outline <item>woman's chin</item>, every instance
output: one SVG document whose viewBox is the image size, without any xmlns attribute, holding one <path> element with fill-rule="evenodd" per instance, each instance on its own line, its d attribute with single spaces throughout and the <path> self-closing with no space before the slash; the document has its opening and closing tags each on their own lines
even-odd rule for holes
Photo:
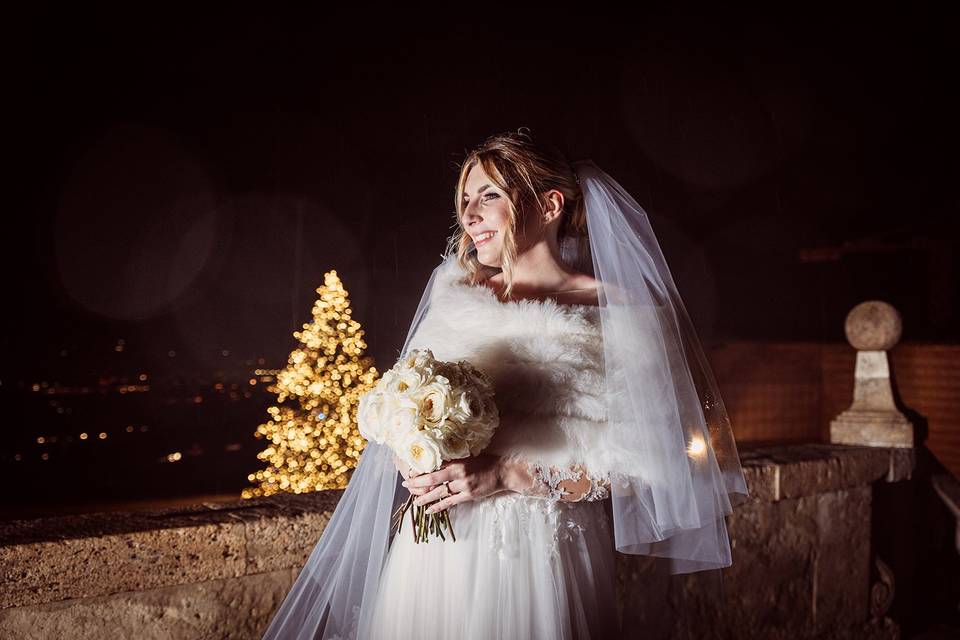
<svg viewBox="0 0 960 640">
<path fill-rule="evenodd" d="M 477 255 L 477 259 L 479 263 L 485 266 L 493 268 L 500 268 L 500 262 L 499 257 L 494 259 L 489 256 L 479 252 L 475 255 Z"/>
</svg>

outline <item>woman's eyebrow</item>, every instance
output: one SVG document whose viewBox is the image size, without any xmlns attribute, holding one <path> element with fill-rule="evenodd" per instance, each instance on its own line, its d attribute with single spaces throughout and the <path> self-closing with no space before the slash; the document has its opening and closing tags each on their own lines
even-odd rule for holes
<svg viewBox="0 0 960 640">
<path fill-rule="evenodd" d="M 484 191 L 492 186 L 491 184 L 487 183 L 480 187 L 477 191 L 478 194 L 482 194 Z M 468 194 L 464 193 L 464 197 Z"/>
</svg>

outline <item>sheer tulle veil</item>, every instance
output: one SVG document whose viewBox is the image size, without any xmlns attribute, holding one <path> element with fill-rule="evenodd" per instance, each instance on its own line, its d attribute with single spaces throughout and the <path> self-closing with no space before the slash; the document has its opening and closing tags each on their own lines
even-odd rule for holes
<svg viewBox="0 0 960 640">
<path fill-rule="evenodd" d="M 616 550 L 628 554 L 642 554 L 669 559 L 670 573 L 687 573 L 730 566 L 733 561 L 724 517 L 749 496 L 730 423 L 715 379 L 643 208 L 610 176 L 589 159 L 573 163 L 583 192 L 587 221 L 587 238 L 563 240 L 560 259 L 600 281 L 600 322 L 603 335 L 607 406 L 611 430 L 629 468 L 612 476 L 611 499 Z M 325 530 L 266 631 L 264 638 L 303 639 L 367 638 L 366 630 L 390 541 L 390 516 L 407 495 L 387 446 L 369 442 Z M 399 355 L 404 356 L 421 320 L 429 311 L 432 291 L 438 271 L 457 259 L 448 252 L 429 278 Z"/>
</svg>

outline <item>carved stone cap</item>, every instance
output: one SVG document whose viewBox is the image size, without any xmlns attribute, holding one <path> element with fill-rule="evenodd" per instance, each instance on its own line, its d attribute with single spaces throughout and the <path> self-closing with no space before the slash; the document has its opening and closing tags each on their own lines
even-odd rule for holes
<svg viewBox="0 0 960 640">
<path fill-rule="evenodd" d="M 895 307 L 883 301 L 877 300 L 869 300 L 856 305 L 848 314 L 845 321 L 845 333 L 849 343 L 857 350 L 869 351 L 880 350 L 887 351 L 893 348 L 899 341 L 902 331 L 902 323 L 900 314 Z"/>
</svg>

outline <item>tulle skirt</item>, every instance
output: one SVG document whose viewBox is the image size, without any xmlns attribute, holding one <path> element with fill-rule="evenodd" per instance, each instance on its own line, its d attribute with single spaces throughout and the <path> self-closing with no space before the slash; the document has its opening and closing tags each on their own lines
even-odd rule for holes
<svg viewBox="0 0 960 640">
<path fill-rule="evenodd" d="M 431 537 L 429 542 L 414 543 L 409 513 L 390 547 L 375 602 L 370 640 L 411 639 L 425 640 L 562 639 L 604 639 L 618 636 L 613 535 L 604 501 L 562 502 L 504 492 L 479 500 L 454 505 L 449 511 L 456 541 Z"/>
</svg>

